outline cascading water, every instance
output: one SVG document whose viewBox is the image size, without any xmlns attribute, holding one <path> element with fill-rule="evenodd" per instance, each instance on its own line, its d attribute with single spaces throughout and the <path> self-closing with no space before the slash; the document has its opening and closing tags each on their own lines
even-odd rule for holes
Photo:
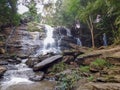
<svg viewBox="0 0 120 90">
<path fill-rule="evenodd" d="M 15 58 L 9 58 L 11 60 L 10 63 L 8 62 L 8 64 L 7 66 L 6 64 L 7 70 L 4 74 L 3 78 L 0 79 L 0 90 L 46 90 L 46 88 L 48 88 L 47 90 L 52 87 L 52 83 L 48 81 L 44 82 L 45 81 L 38 82 L 30 81 L 33 79 L 30 79 L 35 77 L 33 76 L 38 76 L 34 71 L 33 73 L 33 69 L 29 68 L 26 64 L 27 63 L 25 63 L 27 59 L 23 59 L 19 58 L 19 56 L 23 55 L 27 55 L 25 57 L 31 54 L 31 50 L 29 49 L 33 49 L 35 51 L 37 50 L 33 48 L 35 48 L 41 46 L 42 46 L 42 42 L 40 38 L 39 32 L 29 32 L 25 30 L 24 31 L 20 29 L 20 31 L 19 31 L 17 36 L 19 39 L 20 44 L 22 47 L 20 48 L 20 52 L 16 53 L 18 56 L 17 58 L 13 59 Z M 46 47 L 42 47 L 47 50 L 47 48 L 48 50 L 47 45 L 49 46 L 48 44 L 50 44 L 50 48 L 54 46 L 54 44 L 51 44 L 54 43 L 54 39 L 49 39 L 53 36 L 52 35 L 50 36 L 47 34 L 49 37 L 49 38 L 46 37 L 44 41 L 44 44 Z M 48 41 L 50 42 L 52 41 L 52 43 L 45 43 Z M 14 42 L 15 41 L 11 42 L 14 43 Z M 52 34 L 53 30 L 51 33 Z M 14 61 L 15 62 L 11 62 L 13 61 Z M 18 41 L 17 39 L 16 41 Z M 7 59 L 8 61 L 9 61 L 9 60 Z M 18 58 L 19 60 L 17 60 Z M 16 62 L 18 61 L 18 63 Z M 21 64 L 20 62 L 21 60 Z M 47 40 L 48 39 L 50 40 Z M 26 54 L 27 53 L 29 54 Z"/>
<path fill-rule="evenodd" d="M 29 55 L 34 53 L 35 49 L 40 47 L 42 45 L 42 41 L 38 38 L 40 38 L 40 33 L 36 31 L 37 32 L 31 32 L 23 31 L 25 32 L 21 31 L 21 34 L 22 36 L 20 41 L 22 42 L 20 42 L 22 46 L 21 50 L 22 48 L 21 52 L 22 51 L 21 53 L 26 55 L 27 53 Z"/>
<path fill-rule="evenodd" d="M 40 54 L 44 54 L 42 55 L 52 52 L 52 53 L 56 53 L 60 52 L 57 46 L 56 47 L 56 43 L 53 37 L 53 34 L 54 28 L 48 25 L 42 25 L 44 28 L 46 33 L 46 37 L 43 41 L 43 48 L 41 48 L 38 50 L 36 55 L 34 56 L 39 56 Z"/>
<path fill-rule="evenodd" d="M 77 40 L 77 45 L 82 46 L 82 42 L 81 42 L 80 38 L 76 38 Z"/>
<path fill-rule="evenodd" d="M 70 43 L 77 44 L 77 45 L 82 46 L 82 42 L 81 42 L 80 38 L 78 38 L 74 37 L 71 33 L 71 30 L 65 27 L 57 27 L 56 30 L 56 36 L 55 34 L 56 40 L 58 44 L 59 49 L 62 50 L 70 49 Z"/>
<path fill-rule="evenodd" d="M 11 86 L 14 85 L 21 83 L 29 83 L 27 84 L 32 83 L 33 83 L 33 82 L 29 80 L 29 78 L 30 74 L 34 74 L 33 73 L 32 69 L 28 68 L 26 64 L 25 63 L 26 60 L 23 60 L 22 63 L 18 64 L 13 67 L 16 68 L 12 70 L 8 70 L 4 75 L 3 81 L 1 81 L 2 83 L 1 84 L 2 88 L 0 90 L 5 90 Z"/>
<path fill-rule="evenodd" d="M 43 51 L 42 49 L 43 53 L 44 54 L 45 54 L 49 52 L 55 52 L 56 50 L 55 45 L 55 41 L 53 37 L 53 34 L 54 28 L 50 27 L 52 26 L 46 25 L 45 24 L 46 36 L 46 37 L 43 42 Z"/>
<path fill-rule="evenodd" d="M 105 32 L 103 35 L 103 45 L 106 46 L 107 46 L 107 38 Z"/>
<path fill-rule="evenodd" d="M 67 28 L 65 28 L 67 33 L 67 36 L 71 37 L 72 35 L 71 36 L 71 31 Z"/>
</svg>

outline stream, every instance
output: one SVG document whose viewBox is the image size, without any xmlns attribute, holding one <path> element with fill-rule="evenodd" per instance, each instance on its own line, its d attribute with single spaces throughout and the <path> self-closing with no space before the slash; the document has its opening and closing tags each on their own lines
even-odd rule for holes
<svg viewBox="0 0 120 90">
<path fill-rule="evenodd" d="M 53 90 L 55 86 L 56 82 L 55 81 L 43 80 L 39 82 L 32 81 L 31 82 L 30 77 L 35 75 L 35 71 L 34 73 L 33 70 L 26 65 L 25 62 L 27 61 L 27 57 L 26 59 L 21 59 L 21 63 L 17 64 L 11 63 L 6 66 L 7 67 L 7 71 L 5 72 L 3 77 L 0 81 L 0 90 Z M 35 50 L 41 47 L 39 46 L 43 46 L 43 44 L 41 40 L 39 38 L 39 34 L 41 33 L 37 32 L 29 32 L 24 29 L 22 28 L 24 27 L 20 28 L 19 27 L 18 35 L 17 37 L 21 39 L 20 40 L 16 40 L 16 41 L 20 41 L 20 42 L 22 46 L 20 49 L 22 51 L 18 51 L 18 54 L 26 55 L 30 55 L 36 53 L 32 51 L 37 51 Z M 15 37 L 17 36 L 13 36 L 12 38 L 17 38 Z M 14 42 L 15 41 L 11 42 L 14 43 Z"/>
</svg>

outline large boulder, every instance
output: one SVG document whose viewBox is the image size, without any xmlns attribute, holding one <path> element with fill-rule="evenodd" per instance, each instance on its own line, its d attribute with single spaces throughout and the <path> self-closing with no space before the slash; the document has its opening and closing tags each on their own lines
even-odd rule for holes
<svg viewBox="0 0 120 90">
<path fill-rule="evenodd" d="M 52 63 L 56 61 L 57 61 L 62 58 L 62 55 L 54 55 L 56 56 L 52 56 L 44 60 L 37 64 L 33 67 L 33 70 L 36 71 L 40 70 Z"/>
<path fill-rule="evenodd" d="M 0 66 L 0 77 L 3 76 L 3 75 L 7 69 L 6 67 Z"/>
<path fill-rule="evenodd" d="M 29 57 L 27 61 L 26 62 L 27 65 L 32 68 L 33 67 L 35 67 L 33 66 L 40 62 L 44 60 L 49 57 L 50 57 L 54 54 L 50 53 L 49 53 L 44 55 L 40 55 L 37 57 Z"/>
<path fill-rule="evenodd" d="M 42 80 L 44 76 L 44 72 L 37 72 L 37 73 L 29 78 L 30 80 L 35 81 L 41 81 Z"/>
<path fill-rule="evenodd" d="M 29 57 L 27 61 L 26 62 L 27 65 L 32 68 L 35 64 L 39 63 L 39 61 L 38 57 Z"/>
</svg>

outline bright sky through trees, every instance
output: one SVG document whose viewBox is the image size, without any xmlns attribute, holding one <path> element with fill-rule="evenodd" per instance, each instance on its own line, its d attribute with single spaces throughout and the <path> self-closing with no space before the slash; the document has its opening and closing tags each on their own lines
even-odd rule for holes
<svg viewBox="0 0 120 90">
<path fill-rule="evenodd" d="M 23 14 L 23 13 L 28 11 L 29 10 L 26 6 L 22 5 L 22 1 L 24 0 L 19 0 L 18 3 L 19 3 L 18 6 L 18 13 Z M 43 9 L 44 6 L 39 3 L 36 5 L 37 11 L 37 13 L 42 13 Z M 49 2 L 49 0 L 44 0 L 44 2 L 45 4 Z M 56 2 L 58 0 L 53 0 L 51 1 Z"/>
</svg>

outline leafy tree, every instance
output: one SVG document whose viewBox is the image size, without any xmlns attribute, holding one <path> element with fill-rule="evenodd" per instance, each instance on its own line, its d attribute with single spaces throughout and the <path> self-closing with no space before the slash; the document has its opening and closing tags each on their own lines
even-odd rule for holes
<svg viewBox="0 0 120 90">
<path fill-rule="evenodd" d="M 17 13 L 17 0 L 0 0 L 0 26 L 1 26 L 5 25 L 10 24 L 10 23 L 15 25 L 19 23 L 19 15 Z"/>
<path fill-rule="evenodd" d="M 94 33 L 96 30 L 100 32 L 98 33 L 106 33 L 110 36 L 112 36 L 109 39 L 111 43 L 113 40 L 114 39 L 119 42 L 120 42 L 120 15 L 119 17 L 120 13 L 120 0 L 63 0 L 62 3 L 62 4 L 59 9 L 60 9 L 57 13 L 61 14 L 59 15 L 61 20 L 59 20 L 63 23 L 62 24 L 66 23 L 66 25 L 70 24 L 71 26 L 77 18 L 78 20 L 82 21 L 87 24 L 91 32 L 92 42 L 93 49 L 95 47 L 95 43 L 94 38 L 95 40 L 96 35 L 94 35 Z M 95 22 L 96 18 L 99 14 L 100 16 L 100 21 L 97 23 Z"/>
<path fill-rule="evenodd" d="M 25 0 L 21 3 L 24 5 L 29 9 L 29 11 L 24 13 L 24 14 L 29 16 L 26 16 L 30 18 L 34 21 L 37 21 L 37 10 L 36 6 L 37 2 L 34 1 L 36 0 Z"/>
</svg>

